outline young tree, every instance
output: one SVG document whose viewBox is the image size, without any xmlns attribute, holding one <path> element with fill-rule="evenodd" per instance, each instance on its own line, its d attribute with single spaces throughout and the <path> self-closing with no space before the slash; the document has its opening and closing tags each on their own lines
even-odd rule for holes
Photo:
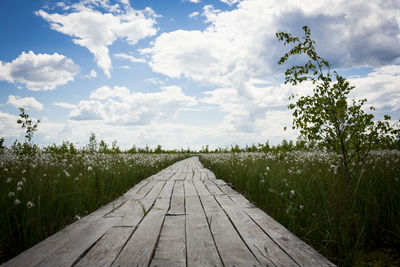
<svg viewBox="0 0 400 267">
<path fill-rule="evenodd" d="M 37 120 L 35 124 L 32 120 L 33 119 L 30 119 L 28 114 L 26 114 L 24 108 L 21 108 L 20 106 L 19 111 L 20 109 L 20 114 L 18 115 L 22 118 L 17 120 L 17 123 L 20 124 L 23 129 L 25 129 L 26 133 L 25 135 L 26 143 L 30 145 L 28 146 L 32 146 L 32 140 L 33 134 L 36 130 L 37 131 L 38 124 L 40 123 L 40 120 Z"/>
<path fill-rule="evenodd" d="M 289 105 L 289 109 L 293 110 L 293 129 L 299 129 L 302 136 L 309 142 L 315 142 L 340 154 L 341 156 L 347 183 L 349 183 L 351 178 L 350 164 L 355 161 L 362 161 L 380 137 L 390 135 L 391 129 L 389 123 L 390 117 L 386 115 L 384 121 L 374 122 L 374 116 L 365 112 L 363 106 L 368 99 L 354 100 L 348 101 L 348 95 L 355 87 L 335 71 L 331 74 L 330 70 L 331 66 L 328 61 L 317 54 L 314 41 L 310 38 L 310 29 L 304 25 L 304 35 L 301 39 L 290 34 L 282 32 L 276 33 L 276 37 L 285 44 L 294 44 L 293 48 L 282 57 L 277 64 L 284 64 L 291 56 L 303 54 L 309 58 L 305 64 L 300 66 L 293 66 L 285 71 L 285 82 L 294 85 L 310 80 L 315 86 L 312 95 L 298 97 L 298 94 L 292 94 L 288 100 L 297 100 Z M 375 109 L 371 106 L 370 111 Z"/>
</svg>

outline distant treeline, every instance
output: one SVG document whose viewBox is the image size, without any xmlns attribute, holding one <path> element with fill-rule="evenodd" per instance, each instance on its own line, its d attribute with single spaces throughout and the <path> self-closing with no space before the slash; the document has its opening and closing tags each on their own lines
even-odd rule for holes
<svg viewBox="0 0 400 267">
<path fill-rule="evenodd" d="M 66 153 L 74 154 L 79 152 L 90 153 L 119 154 L 119 153 L 134 154 L 186 154 L 209 153 L 229 153 L 252 152 L 274 152 L 297 151 L 308 151 L 321 150 L 322 148 L 316 143 L 310 143 L 300 138 L 296 141 L 288 140 L 284 139 L 279 145 L 270 145 L 269 140 L 268 142 L 249 145 L 242 147 L 236 144 L 229 147 L 212 149 L 207 145 L 203 146 L 200 150 L 195 150 L 190 148 L 172 149 L 164 149 L 160 144 L 153 148 L 147 145 L 144 147 L 138 147 L 134 145 L 129 149 L 122 150 L 117 144 L 117 141 L 113 141 L 111 145 L 109 145 L 103 140 L 97 141 L 96 136 L 93 132 L 89 137 L 89 141 L 87 145 L 83 147 L 79 147 L 71 142 L 65 141 L 61 145 L 54 144 L 44 147 L 40 147 L 37 145 L 28 145 L 25 143 L 21 143 L 16 140 L 8 149 L 18 152 L 23 153 L 34 150 L 41 150 L 45 152 L 61 154 Z M 393 141 L 383 140 L 374 148 L 375 150 L 384 149 L 394 150 L 392 149 L 400 150 L 400 139 L 398 138 Z M 7 148 L 3 145 L 4 139 L 0 137 L 0 150 Z"/>
</svg>

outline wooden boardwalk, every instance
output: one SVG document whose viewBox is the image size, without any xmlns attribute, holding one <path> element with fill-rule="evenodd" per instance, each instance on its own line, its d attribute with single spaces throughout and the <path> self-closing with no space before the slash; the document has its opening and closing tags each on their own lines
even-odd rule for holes
<svg viewBox="0 0 400 267">
<path fill-rule="evenodd" d="M 7 262 L 3 266 L 218 266 L 334 266 L 334 265 L 262 211 L 254 206 L 240 194 L 234 190 L 222 180 L 218 180 L 212 172 L 202 166 L 196 156 L 176 163 L 136 185 L 120 198 L 84 217 Z"/>
</svg>

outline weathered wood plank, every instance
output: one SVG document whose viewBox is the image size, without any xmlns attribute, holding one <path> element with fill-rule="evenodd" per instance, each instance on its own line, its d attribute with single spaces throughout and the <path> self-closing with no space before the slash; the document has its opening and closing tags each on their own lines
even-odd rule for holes
<svg viewBox="0 0 400 267">
<path fill-rule="evenodd" d="M 150 262 L 158 241 L 159 235 L 168 209 L 170 204 L 170 197 L 164 197 L 160 198 L 157 198 L 156 202 L 141 222 L 116 259 L 111 266 L 148 266 Z M 172 187 L 166 187 L 163 191 L 168 191 L 172 194 Z M 166 193 L 161 191 L 160 195 L 169 195 Z"/>
<path fill-rule="evenodd" d="M 125 243 L 132 233 L 136 227 L 111 227 L 99 241 L 89 250 L 87 254 L 82 257 L 76 264 L 75 266 L 80 266 L 84 267 L 91 266 L 110 266 L 113 261 L 117 256 L 119 252 Z"/>
<path fill-rule="evenodd" d="M 170 209 L 168 210 L 168 214 L 171 215 L 183 215 L 185 214 L 184 197 L 184 185 L 183 181 L 175 181 L 175 183 L 172 195 Z"/>
<path fill-rule="evenodd" d="M 264 232 L 268 234 L 277 244 L 285 250 L 287 254 L 291 256 L 299 265 L 304 266 L 336 266 L 329 261 L 304 242 L 299 238 L 293 234 L 272 218 L 261 210 L 257 208 L 246 208 L 244 211 L 262 228 Z"/>
<path fill-rule="evenodd" d="M 148 209 L 145 209 L 144 205 L 140 205 L 138 200 L 132 199 L 125 203 L 123 208 L 114 213 L 108 214 L 109 217 L 115 215 L 125 214 L 115 225 L 115 226 L 108 230 L 102 238 L 96 242 L 96 243 L 78 263 L 81 266 L 89 266 L 91 265 L 96 266 L 96 260 L 102 264 L 99 265 L 110 265 L 116 257 L 130 236 L 144 216 L 144 212 L 149 210 L 155 201 L 157 197 L 168 197 L 174 183 L 173 181 L 167 181 L 161 192 L 156 187 L 153 194 L 147 194 L 142 201 L 148 204 Z M 164 182 L 161 181 L 158 183 L 163 186 Z M 159 191 L 159 195 L 155 194 Z"/>
<path fill-rule="evenodd" d="M 39 264 L 41 266 L 70 266 L 93 244 L 110 228 L 114 225 L 119 218 L 115 217 L 107 218 L 103 217 L 103 219 L 99 220 L 87 227 L 71 236 L 71 239 L 59 246 L 57 248 L 54 252 L 47 256 L 42 259 Z"/>
<path fill-rule="evenodd" d="M 185 196 L 196 196 L 198 195 L 194 185 L 193 182 L 193 180 L 185 180 L 184 182 Z"/>
<path fill-rule="evenodd" d="M 186 266 L 186 250 L 185 227 L 185 218 L 184 214 L 179 216 L 166 216 L 161 232 L 158 244 L 153 258 L 151 262 L 150 266 Z"/>
<path fill-rule="evenodd" d="M 221 191 L 221 189 L 216 186 L 211 180 L 207 179 L 204 182 L 204 183 L 208 190 L 212 195 L 216 195 L 223 194 L 225 193 Z"/>
<path fill-rule="evenodd" d="M 187 243 L 186 241 L 187 249 L 187 266 L 223 266 L 216 247 L 203 209 L 198 196 L 193 196 L 191 197 L 186 197 L 186 229 Z"/>
<path fill-rule="evenodd" d="M 207 196 L 200 196 L 201 201 L 205 211 L 209 225 L 222 261 L 225 266 L 257 266 L 260 264 L 258 261 L 247 247 L 236 231 L 228 218 L 218 204 L 213 196 L 209 195 Z"/>
<path fill-rule="evenodd" d="M 215 197 L 226 213 L 232 221 L 235 227 L 249 248 L 257 258 L 261 264 L 266 265 L 289 266 L 298 266 L 288 255 L 271 240 L 269 236 L 265 234 L 243 210 L 230 199 L 228 195 L 216 195 Z"/>
</svg>

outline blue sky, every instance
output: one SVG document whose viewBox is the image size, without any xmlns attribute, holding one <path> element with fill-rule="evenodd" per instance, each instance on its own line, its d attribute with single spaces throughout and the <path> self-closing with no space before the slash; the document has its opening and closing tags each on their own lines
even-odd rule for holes
<svg viewBox="0 0 400 267">
<path fill-rule="evenodd" d="M 159 144 L 166 148 L 200 148 L 208 143 L 212 148 L 256 143 L 269 141 L 273 144 L 280 143 L 283 138 L 296 140 L 297 132 L 283 131 L 283 127 L 291 125 L 291 113 L 287 108 L 289 95 L 293 92 L 306 95 L 312 87 L 306 83 L 295 88 L 282 83 L 285 66 L 278 66 L 277 61 L 287 49 L 275 39 L 275 32 L 282 31 L 300 34 L 302 25 L 309 25 L 318 50 L 342 74 L 356 87 L 352 96 L 358 98 L 367 97 L 369 105 L 375 106 L 376 119 L 381 119 L 384 114 L 389 114 L 397 121 L 400 117 L 400 3 L 396 1 L 375 0 L 371 1 L 353 0 L 298 1 L 280 0 L 167 0 L 98 0 L 66 1 L 44 0 L 1 0 L 0 5 L 1 34 L 0 51 L 0 136 L 5 137 L 7 145 L 24 136 L 16 123 L 19 107 L 24 107 L 31 116 L 42 121 L 34 139 L 35 143 L 46 145 L 67 140 L 85 146 L 91 131 L 110 144 L 115 139 L 122 148 Z"/>
</svg>

